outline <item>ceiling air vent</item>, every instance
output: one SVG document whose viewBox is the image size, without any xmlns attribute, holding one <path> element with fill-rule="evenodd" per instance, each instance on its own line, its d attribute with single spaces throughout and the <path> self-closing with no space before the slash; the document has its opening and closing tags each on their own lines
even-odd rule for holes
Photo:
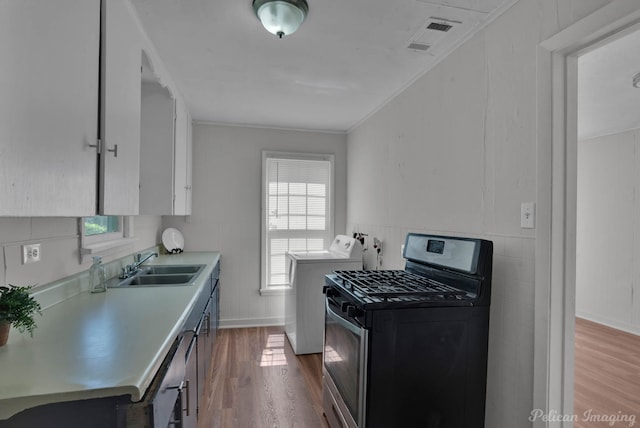
<svg viewBox="0 0 640 428">
<path fill-rule="evenodd" d="M 443 43 L 456 35 L 459 26 L 463 22 L 435 16 L 430 16 L 408 42 L 407 45 L 408 50 L 415 53 L 426 53 L 430 55 L 441 48 Z"/>
<path fill-rule="evenodd" d="M 449 31 L 452 27 L 452 25 L 441 23 L 431 22 L 427 27 L 427 29 L 438 31 L 446 32 Z"/>
<path fill-rule="evenodd" d="M 415 42 L 411 42 L 408 46 L 408 49 L 416 50 L 421 51 L 425 51 L 429 49 L 430 47 L 429 45 L 420 43 L 413 41 Z"/>
</svg>

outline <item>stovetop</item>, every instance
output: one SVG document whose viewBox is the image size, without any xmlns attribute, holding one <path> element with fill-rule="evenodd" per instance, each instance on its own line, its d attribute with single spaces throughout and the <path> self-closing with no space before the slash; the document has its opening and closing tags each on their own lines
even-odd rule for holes
<svg viewBox="0 0 640 428">
<path fill-rule="evenodd" d="M 452 285 L 443 283 L 427 277 L 402 270 L 386 270 L 382 271 L 336 271 L 332 274 L 327 276 L 327 282 L 347 291 L 362 304 L 389 303 L 403 304 L 437 302 L 447 302 L 452 303 L 456 301 L 461 302 L 470 300 L 476 297 Z"/>
<path fill-rule="evenodd" d="M 325 277 L 327 297 L 340 301 L 340 305 L 354 307 L 359 311 L 371 309 L 386 309 L 416 307 L 490 306 L 493 243 L 490 241 L 471 238 L 443 236 L 409 233 L 406 238 L 403 253 L 403 257 L 406 261 L 404 270 L 356 271 L 337 271 Z"/>
</svg>

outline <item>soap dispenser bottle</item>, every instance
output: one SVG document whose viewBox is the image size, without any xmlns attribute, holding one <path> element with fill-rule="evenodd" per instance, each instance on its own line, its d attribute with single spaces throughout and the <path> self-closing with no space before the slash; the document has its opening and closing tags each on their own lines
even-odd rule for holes
<svg viewBox="0 0 640 428">
<path fill-rule="evenodd" d="M 89 271 L 89 289 L 91 293 L 98 293 L 106 291 L 106 274 L 104 266 L 102 263 L 102 256 L 93 256 L 93 263 Z"/>
</svg>

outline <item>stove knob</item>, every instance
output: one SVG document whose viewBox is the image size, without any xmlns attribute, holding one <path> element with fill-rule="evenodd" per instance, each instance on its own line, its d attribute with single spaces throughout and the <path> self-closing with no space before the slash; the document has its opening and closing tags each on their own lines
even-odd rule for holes
<svg viewBox="0 0 640 428">
<path fill-rule="evenodd" d="M 323 293 L 326 294 L 327 297 L 334 297 L 339 295 L 339 293 L 331 286 L 326 285 L 324 286 L 323 287 Z"/>
<path fill-rule="evenodd" d="M 356 306 L 352 305 L 347 305 L 346 312 L 347 316 L 351 317 L 355 317 L 359 315 L 359 312 Z"/>
<path fill-rule="evenodd" d="M 350 317 L 354 317 L 358 315 L 360 313 L 359 312 L 357 308 L 353 303 L 347 302 L 342 302 L 341 307 L 341 311 Z"/>
</svg>

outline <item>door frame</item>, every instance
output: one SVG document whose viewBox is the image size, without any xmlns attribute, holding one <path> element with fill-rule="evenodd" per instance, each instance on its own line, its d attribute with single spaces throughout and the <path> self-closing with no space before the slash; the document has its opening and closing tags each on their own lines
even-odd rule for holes
<svg viewBox="0 0 640 428">
<path fill-rule="evenodd" d="M 533 411 L 540 410 L 546 418 L 531 418 L 534 427 L 572 428 L 574 388 L 573 382 L 575 318 L 576 228 L 577 169 L 577 60 L 580 55 L 640 28 L 640 3 L 636 0 L 615 0 L 541 43 L 538 48 L 537 75 L 538 92 L 537 175 L 537 202 L 538 221 L 536 235 L 534 358 Z"/>
</svg>

